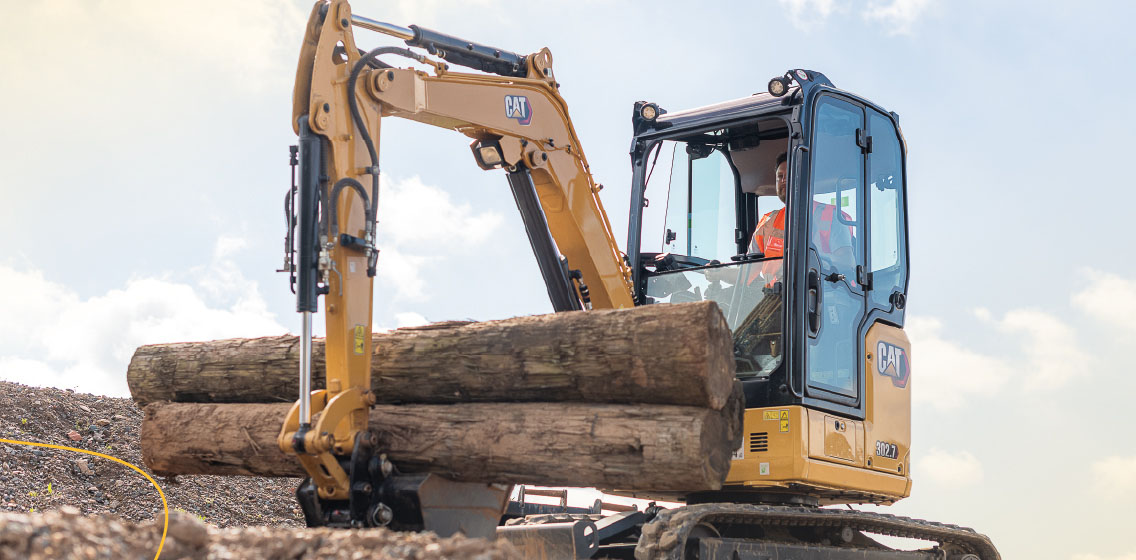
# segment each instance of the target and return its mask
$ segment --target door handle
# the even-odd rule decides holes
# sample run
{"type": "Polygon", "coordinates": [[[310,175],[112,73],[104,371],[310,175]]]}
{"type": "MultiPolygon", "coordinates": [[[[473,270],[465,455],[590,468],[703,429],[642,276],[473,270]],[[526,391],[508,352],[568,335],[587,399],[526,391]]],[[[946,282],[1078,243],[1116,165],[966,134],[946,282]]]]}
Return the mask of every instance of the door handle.
{"type": "Polygon", "coordinates": [[[821,311],[823,307],[823,293],[822,280],[819,271],[810,268],[807,278],[807,294],[806,301],[807,311],[808,333],[809,337],[814,338],[818,336],[821,326],[821,311]]]}

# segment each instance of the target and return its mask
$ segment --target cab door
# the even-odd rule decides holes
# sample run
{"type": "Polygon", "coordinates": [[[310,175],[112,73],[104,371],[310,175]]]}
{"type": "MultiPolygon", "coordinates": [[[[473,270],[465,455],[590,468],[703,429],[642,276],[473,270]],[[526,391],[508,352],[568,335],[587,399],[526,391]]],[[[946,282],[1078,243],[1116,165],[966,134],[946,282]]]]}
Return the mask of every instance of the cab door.
{"type": "Polygon", "coordinates": [[[869,144],[863,105],[828,94],[817,99],[813,119],[807,208],[797,209],[808,234],[806,247],[805,380],[805,397],[830,404],[820,407],[862,416],[862,376],[860,370],[858,335],[865,315],[865,288],[860,282],[865,270],[864,230],[863,226],[864,202],[865,153],[869,144]]]}

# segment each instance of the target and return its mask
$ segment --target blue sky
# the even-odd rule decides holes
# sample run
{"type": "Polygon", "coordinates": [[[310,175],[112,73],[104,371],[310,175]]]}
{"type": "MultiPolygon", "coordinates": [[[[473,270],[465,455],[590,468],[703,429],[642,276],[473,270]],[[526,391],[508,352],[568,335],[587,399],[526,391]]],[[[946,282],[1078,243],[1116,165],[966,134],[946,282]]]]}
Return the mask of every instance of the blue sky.
{"type": "MultiPolygon", "coordinates": [[[[549,46],[576,126],[619,239],[625,239],[629,180],[630,109],[634,100],[651,100],[672,111],[753,94],[790,66],[821,70],[837,84],[899,113],[909,149],[912,274],[908,331],[913,341],[915,495],[890,509],[897,513],[973,526],[993,537],[1007,559],[1134,560],[1136,551],[1124,532],[1136,494],[1136,445],[1124,415],[1136,390],[1128,348],[1136,330],[1136,265],[1130,257],[1131,146],[1136,145],[1136,107],[1128,100],[1136,45],[1128,28],[1136,10],[1126,3],[782,0],[740,3],[429,1],[409,3],[357,1],[355,12],[402,25],[418,24],[525,54],[549,46]]],[[[272,334],[299,329],[281,266],[292,81],[308,5],[258,0],[224,5],[172,2],[58,0],[0,6],[0,102],[8,110],[0,145],[0,309],[0,378],[123,396],[125,366],[134,348],[144,343],[272,334]]],[[[476,169],[462,135],[389,119],[383,122],[384,189],[375,321],[380,327],[456,318],[490,319],[551,310],[503,175],[476,169]]],[[[361,48],[390,43],[368,33],[357,34],[361,48]]]]}

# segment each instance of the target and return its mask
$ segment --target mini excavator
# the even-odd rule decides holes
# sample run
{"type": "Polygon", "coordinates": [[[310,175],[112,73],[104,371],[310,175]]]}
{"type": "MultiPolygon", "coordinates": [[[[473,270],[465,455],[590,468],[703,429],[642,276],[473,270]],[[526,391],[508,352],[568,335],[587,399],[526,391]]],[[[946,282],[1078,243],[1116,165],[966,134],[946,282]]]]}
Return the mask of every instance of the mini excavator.
{"type": "Polygon", "coordinates": [[[905,145],[896,114],[836,86],[821,72],[795,68],[770,80],[764,93],[685,111],[668,112],[652,102],[634,103],[630,154],[633,171],[626,253],[619,248],[556,79],[548,48],[526,56],[415,26],[403,27],[355,15],[345,0],[319,1],[311,12],[297,68],[292,119],[299,145],[292,148],[293,184],[284,201],[288,226],[285,261],[302,319],[299,396],[277,438],[280,449],[297,455],[309,476],[296,492],[308,526],[375,527],[509,538],[524,550],[547,557],[674,558],[945,559],[992,560],[1000,557],[988,537],[957,526],[824,506],[835,504],[891,504],[911,494],[910,344],[903,330],[908,282],[905,145]],[[403,474],[384,457],[368,430],[373,283],[379,252],[377,240],[380,122],[397,116],[468,135],[474,160],[483,171],[504,170],[553,306],[557,312],[714,300],[734,333],[736,371],[745,393],[744,438],[721,491],[640,497],[684,502],[679,508],[646,507],[603,516],[599,511],[566,507],[545,515],[516,514],[508,526],[497,527],[508,502],[510,487],[452,482],[430,474],[403,474]],[[327,389],[310,391],[312,321],[321,295],[325,306],[327,389]],[[404,40],[406,47],[356,48],[357,28],[404,40]],[[919,551],[892,550],[864,533],[923,539],[932,545],[919,551]],[[666,205],[662,231],[646,231],[647,190],[666,205]],[[756,247],[751,239],[763,219],[781,220],[782,238],[756,247]],[[388,64],[394,56],[409,59],[429,71],[388,64]],[[775,172],[786,176],[778,190],[775,172]]]}

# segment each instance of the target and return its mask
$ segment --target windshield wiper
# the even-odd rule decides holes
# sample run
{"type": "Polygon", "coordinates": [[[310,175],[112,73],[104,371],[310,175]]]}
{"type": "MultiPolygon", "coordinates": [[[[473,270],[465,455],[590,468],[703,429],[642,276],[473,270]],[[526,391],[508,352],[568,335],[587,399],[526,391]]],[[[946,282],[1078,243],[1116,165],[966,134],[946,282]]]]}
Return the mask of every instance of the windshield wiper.
{"type": "Polygon", "coordinates": [[[731,260],[735,262],[748,262],[760,260],[765,258],[765,254],[762,252],[753,252],[749,253],[731,256],[731,260]]]}
{"type": "Polygon", "coordinates": [[[720,263],[719,262],[692,256],[668,253],[657,256],[654,261],[656,272],[680,270],[699,268],[720,263]]]}

